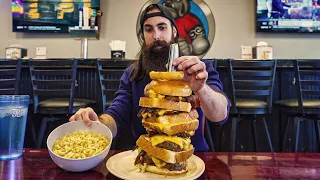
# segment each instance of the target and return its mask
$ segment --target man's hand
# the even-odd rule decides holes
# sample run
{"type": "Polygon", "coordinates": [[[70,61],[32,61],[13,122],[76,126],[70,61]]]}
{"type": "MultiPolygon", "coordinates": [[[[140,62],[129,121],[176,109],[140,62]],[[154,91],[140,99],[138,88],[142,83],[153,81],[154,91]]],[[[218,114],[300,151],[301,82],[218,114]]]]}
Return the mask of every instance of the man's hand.
{"type": "Polygon", "coordinates": [[[91,121],[96,121],[100,123],[100,122],[97,115],[92,108],[89,107],[85,108],[81,108],[68,120],[71,121],[83,120],[85,124],[89,126],[91,123],[91,121]]]}
{"type": "Polygon", "coordinates": [[[213,122],[218,122],[223,120],[227,118],[228,112],[228,100],[223,94],[213,90],[213,89],[206,84],[208,77],[208,73],[206,70],[206,66],[204,62],[200,61],[197,56],[181,56],[183,57],[176,58],[173,62],[173,64],[176,68],[176,70],[184,70],[184,80],[188,82],[190,87],[199,99],[201,104],[201,108],[205,114],[206,118],[213,122]]]}
{"type": "Polygon", "coordinates": [[[117,126],[114,119],[109,115],[108,114],[104,114],[98,117],[97,115],[92,108],[89,107],[85,108],[81,108],[68,120],[71,121],[83,120],[86,125],[89,126],[90,126],[92,121],[95,121],[99,123],[103,124],[108,127],[111,131],[113,135],[113,137],[115,137],[117,133],[117,126]]]}
{"type": "Polygon", "coordinates": [[[206,82],[208,77],[208,73],[206,70],[206,66],[204,62],[200,61],[198,57],[196,56],[182,56],[173,60],[173,64],[176,68],[178,70],[183,70],[184,72],[184,80],[188,82],[191,89],[195,92],[196,92],[203,88],[206,82]]]}
{"type": "Polygon", "coordinates": [[[186,39],[184,38],[180,38],[179,37],[178,42],[179,47],[183,54],[187,55],[191,55],[192,51],[192,45],[188,43],[186,39]]]}

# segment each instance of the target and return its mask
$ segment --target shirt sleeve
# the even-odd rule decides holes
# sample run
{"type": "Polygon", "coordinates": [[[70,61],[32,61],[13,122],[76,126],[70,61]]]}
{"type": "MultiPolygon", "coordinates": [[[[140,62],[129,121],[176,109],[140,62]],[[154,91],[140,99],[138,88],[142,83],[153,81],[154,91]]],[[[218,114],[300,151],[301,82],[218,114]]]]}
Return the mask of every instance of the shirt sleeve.
{"type": "Polygon", "coordinates": [[[132,109],[132,82],[130,81],[129,74],[130,71],[128,67],[123,74],[120,80],[120,84],[119,89],[115,94],[115,98],[112,103],[108,108],[106,111],[106,114],[110,115],[115,121],[117,125],[117,136],[118,136],[127,129],[130,128],[132,109]]]}
{"type": "Polygon", "coordinates": [[[214,69],[212,65],[209,61],[205,60],[202,61],[206,64],[206,69],[208,73],[208,78],[206,84],[213,89],[213,90],[222,94],[225,96],[228,102],[227,111],[227,117],[223,120],[219,122],[217,122],[215,123],[221,125],[224,124],[226,122],[229,116],[230,106],[230,102],[228,98],[224,92],[223,91],[223,87],[222,83],[219,78],[219,73],[215,70],[214,69]]]}

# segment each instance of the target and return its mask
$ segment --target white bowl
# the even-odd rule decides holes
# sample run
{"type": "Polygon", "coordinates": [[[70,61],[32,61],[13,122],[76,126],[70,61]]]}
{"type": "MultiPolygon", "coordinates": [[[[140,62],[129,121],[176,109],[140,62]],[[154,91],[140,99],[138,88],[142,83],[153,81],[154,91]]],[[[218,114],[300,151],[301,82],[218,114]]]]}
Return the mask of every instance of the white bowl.
{"type": "Polygon", "coordinates": [[[47,145],[49,152],[50,155],[53,161],[60,167],[68,171],[75,172],[80,172],[89,170],[93,168],[103,161],[107,155],[110,149],[112,141],[112,133],[108,127],[102,124],[93,121],[89,127],[85,125],[83,121],[73,121],[64,124],[58,127],[51,132],[47,139],[47,145]],[[100,133],[104,135],[110,142],[106,149],[100,153],[94,156],[87,158],[79,159],[75,159],[65,158],[53,153],[52,148],[55,142],[61,137],[68,133],[74,132],[79,130],[89,130],[96,133],[100,133]]]}

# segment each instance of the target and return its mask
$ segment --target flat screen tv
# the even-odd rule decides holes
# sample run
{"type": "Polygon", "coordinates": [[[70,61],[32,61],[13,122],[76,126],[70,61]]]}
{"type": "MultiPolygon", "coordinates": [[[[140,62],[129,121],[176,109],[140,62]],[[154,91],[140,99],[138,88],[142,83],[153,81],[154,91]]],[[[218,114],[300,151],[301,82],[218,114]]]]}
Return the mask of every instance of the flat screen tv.
{"type": "Polygon", "coordinates": [[[257,32],[287,32],[310,33],[320,33],[320,0],[256,0],[256,28],[257,32]]]}
{"type": "Polygon", "coordinates": [[[12,10],[13,28],[13,32],[45,32],[64,33],[68,33],[69,29],[69,26],[77,26],[79,23],[79,8],[85,7],[89,7],[99,9],[100,5],[100,0],[12,0],[12,10]]]}

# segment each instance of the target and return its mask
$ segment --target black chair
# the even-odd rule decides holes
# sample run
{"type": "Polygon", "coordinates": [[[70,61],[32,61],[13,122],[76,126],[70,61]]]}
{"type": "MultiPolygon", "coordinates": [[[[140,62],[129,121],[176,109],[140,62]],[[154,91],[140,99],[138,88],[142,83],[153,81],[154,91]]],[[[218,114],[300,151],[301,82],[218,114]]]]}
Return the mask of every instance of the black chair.
{"type": "Polygon", "coordinates": [[[97,70],[99,77],[99,82],[101,90],[102,111],[103,113],[112,102],[113,101],[115,92],[119,89],[120,81],[120,79],[125,69],[131,65],[133,61],[127,60],[102,60],[98,59],[97,62],[97,70]]]}
{"type": "Polygon", "coordinates": [[[294,68],[296,83],[295,83],[297,95],[297,99],[290,99],[280,100],[275,102],[275,106],[280,108],[281,111],[286,113],[288,117],[288,121],[286,126],[285,135],[283,140],[282,149],[285,150],[285,138],[287,140],[288,130],[293,118],[294,126],[293,132],[294,134],[293,141],[295,145],[294,151],[298,152],[299,145],[300,129],[300,125],[301,121],[308,120],[313,120],[316,133],[316,138],[318,142],[318,146],[320,147],[320,134],[319,130],[320,110],[320,78],[319,80],[320,72],[320,61],[312,60],[294,60],[294,68]]]}
{"type": "Polygon", "coordinates": [[[50,121],[54,121],[59,120],[68,116],[75,113],[79,108],[89,106],[95,103],[94,101],[86,99],[82,99],[74,98],[75,94],[75,83],[77,72],[77,68],[78,60],[29,60],[29,67],[31,80],[33,89],[34,113],[40,114],[44,116],[41,123],[38,135],[36,146],[38,149],[42,144],[47,123],[50,121]]]}
{"type": "MultiPolygon", "coordinates": [[[[5,60],[0,60],[0,67],[1,65],[0,74],[0,95],[17,95],[21,93],[20,91],[19,93],[21,78],[22,59],[16,60],[7,59],[5,60]]],[[[34,127],[31,121],[28,118],[27,123],[27,130],[30,126],[31,129],[30,129],[32,136],[33,143],[37,142],[36,141],[36,135],[34,127]]],[[[32,100],[29,101],[32,102],[32,100]]],[[[29,110],[30,112],[30,107],[29,110]]]]}
{"type": "MultiPolygon", "coordinates": [[[[205,124],[204,135],[209,148],[210,153],[211,152],[215,152],[214,144],[213,142],[213,138],[212,134],[211,129],[213,125],[214,124],[209,121],[210,120],[205,119],[205,124]]],[[[217,62],[219,61],[215,60],[211,60],[210,62],[214,69],[216,70],[217,68],[217,62]]]]}
{"type": "Polygon", "coordinates": [[[267,136],[269,146],[272,153],[273,149],[272,144],[266,121],[266,118],[271,114],[272,110],[272,102],[274,79],[275,79],[276,65],[277,61],[273,60],[262,61],[262,60],[255,61],[245,60],[228,60],[227,64],[229,72],[230,78],[231,96],[232,94],[231,102],[231,106],[230,117],[232,118],[231,139],[230,143],[231,151],[235,151],[236,139],[237,127],[238,121],[242,119],[245,120],[252,118],[252,130],[254,141],[254,146],[256,151],[258,151],[258,143],[257,138],[258,134],[257,130],[256,121],[257,119],[261,119],[263,123],[267,136]]]}
{"type": "Polygon", "coordinates": [[[21,74],[21,67],[22,61],[20,60],[0,60],[0,67],[1,65],[0,74],[0,95],[15,95],[19,94],[19,90],[21,74]]]}
{"type": "MultiPolygon", "coordinates": [[[[101,89],[102,105],[101,111],[105,113],[106,110],[110,105],[114,99],[115,92],[118,91],[120,83],[120,79],[126,68],[130,66],[133,62],[134,61],[128,60],[102,60],[98,59],[97,62],[97,69],[99,76],[99,81],[101,89]]],[[[135,140],[131,130],[127,130],[129,131],[124,132],[119,136],[113,140],[112,146],[111,149],[115,149],[119,150],[130,149],[135,145],[135,140]]]]}

